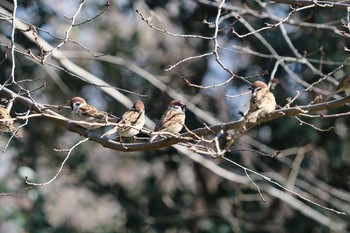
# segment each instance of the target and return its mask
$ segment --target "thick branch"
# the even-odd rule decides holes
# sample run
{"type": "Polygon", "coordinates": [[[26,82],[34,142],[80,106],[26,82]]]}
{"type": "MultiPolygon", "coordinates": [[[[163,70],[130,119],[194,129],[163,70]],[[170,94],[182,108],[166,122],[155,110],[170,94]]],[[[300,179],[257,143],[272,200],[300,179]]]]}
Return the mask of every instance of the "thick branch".
{"type": "MultiPolygon", "coordinates": [[[[43,117],[54,121],[60,124],[68,130],[79,134],[107,148],[119,151],[139,151],[154,150],[174,145],[180,142],[187,142],[189,137],[195,139],[194,133],[198,136],[212,135],[217,133],[221,130],[227,131],[230,130],[240,130],[244,124],[243,120],[215,125],[208,128],[205,127],[193,130],[192,133],[184,133],[178,138],[171,138],[150,143],[140,142],[142,143],[121,143],[101,137],[101,135],[91,131],[89,131],[73,123],[69,120],[50,110],[42,110],[45,109],[43,105],[34,103],[31,99],[19,95],[4,87],[0,92],[0,95],[8,99],[14,99],[14,102],[25,106],[29,109],[42,114],[43,117]]],[[[350,102],[350,96],[338,100],[307,106],[294,107],[275,111],[265,118],[260,120],[257,124],[249,124],[245,126],[250,129],[262,123],[286,116],[292,115],[296,115],[307,112],[315,112],[340,107],[350,102]]]]}

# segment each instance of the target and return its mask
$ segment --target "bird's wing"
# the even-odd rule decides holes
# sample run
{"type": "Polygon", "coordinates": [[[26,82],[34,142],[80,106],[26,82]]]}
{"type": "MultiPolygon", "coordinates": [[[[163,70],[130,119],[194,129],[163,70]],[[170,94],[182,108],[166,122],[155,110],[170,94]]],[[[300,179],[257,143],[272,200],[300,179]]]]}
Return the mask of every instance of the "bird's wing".
{"type": "Polygon", "coordinates": [[[167,128],[172,125],[179,122],[183,123],[183,119],[184,113],[173,109],[168,109],[163,115],[159,122],[157,124],[154,131],[161,131],[166,128],[167,128]]]}
{"type": "Polygon", "coordinates": [[[346,90],[344,89],[348,89],[350,85],[350,76],[348,75],[340,81],[336,89],[337,94],[338,93],[344,91],[346,90]]]}
{"type": "Polygon", "coordinates": [[[84,117],[85,117],[85,121],[92,122],[101,122],[103,123],[107,121],[107,114],[96,109],[95,107],[91,106],[89,108],[81,107],[76,111],[84,117]]]}
{"type": "MultiPolygon", "coordinates": [[[[133,110],[129,110],[123,114],[122,119],[117,123],[123,124],[135,126],[140,125],[144,120],[143,116],[144,112],[145,111],[138,112],[140,111],[133,110]]],[[[126,126],[121,126],[120,129],[124,131],[130,129],[130,127],[126,126]]]]}

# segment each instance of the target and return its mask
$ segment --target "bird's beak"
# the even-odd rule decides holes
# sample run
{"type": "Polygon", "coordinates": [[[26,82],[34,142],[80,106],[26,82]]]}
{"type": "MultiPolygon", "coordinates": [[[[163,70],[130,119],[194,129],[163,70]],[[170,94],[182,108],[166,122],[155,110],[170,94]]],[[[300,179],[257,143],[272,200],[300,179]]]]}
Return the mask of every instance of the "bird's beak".
{"type": "Polygon", "coordinates": [[[58,105],[59,106],[58,110],[59,108],[59,111],[61,111],[63,107],[64,109],[65,106],[69,106],[71,109],[71,106],[70,101],[66,101],[68,102],[58,105]]]}

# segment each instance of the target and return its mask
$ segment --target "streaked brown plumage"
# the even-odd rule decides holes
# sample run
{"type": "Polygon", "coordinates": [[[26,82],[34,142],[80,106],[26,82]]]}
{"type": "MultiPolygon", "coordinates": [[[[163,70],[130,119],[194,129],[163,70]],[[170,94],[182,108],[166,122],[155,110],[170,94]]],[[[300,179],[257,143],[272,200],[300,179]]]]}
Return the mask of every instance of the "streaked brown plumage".
{"type": "MultiPolygon", "coordinates": [[[[185,122],[185,109],[186,105],[183,102],[179,100],[174,100],[169,103],[168,108],[162,116],[158,123],[157,124],[154,130],[154,132],[164,132],[177,133],[181,131],[185,122]]],[[[151,142],[159,135],[154,135],[150,138],[149,142],[151,142]]]]}
{"type": "Polygon", "coordinates": [[[119,125],[110,130],[103,135],[103,137],[107,137],[116,132],[117,132],[120,137],[132,137],[138,134],[144,125],[145,123],[145,116],[144,105],[142,101],[137,99],[131,109],[124,113],[121,120],[116,123],[120,124],[124,124],[126,125],[119,126],[119,125]],[[132,125],[130,126],[127,125],[132,125]]]}
{"type": "Polygon", "coordinates": [[[15,128],[13,124],[14,122],[11,118],[10,114],[8,113],[6,109],[0,106],[0,118],[1,120],[10,119],[7,121],[1,121],[0,124],[0,132],[8,132],[15,133],[14,136],[18,138],[18,137],[22,137],[22,135],[19,131],[15,132],[16,131],[16,126],[15,128]]]}
{"type": "Polygon", "coordinates": [[[328,100],[333,96],[339,93],[344,92],[348,94],[350,93],[350,73],[344,75],[342,79],[339,82],[337,86],[335,91],[329,95],[327,96],[326,101],[328,100]]]}
{"type": "Polygon", "coordinates": [[[258,119],[275,110],[276,106],[276,103],[274,95],[269,91],[268,87],[264,82],[260,81],[256,81],[251,85],[252,95],[250,101],[250,106],[245,118],[248,122],[255,123],[258,119]]]}
{"type": "Polygon", "coordinates": [[[73,120],[80,121],[84,121],[88,123],[79,123],[79,125],[83,127],[92,130],[90,129],[94,129],[104,126],[102,125],[93,125],[90,123],[107,123],[108,121],[108,114],[104,112],[100,111],[94,107],[86,103],[85,99],[84,99],[80,97],[73,97],[68,103],[70,106],[72,110],[71,115],[73,120]]]}
{"type": "Polygon", "coordinates": [[[350,93],[350,73],[347,74],[340,80],[338,85],[334,94],[337,93],[343,92],[350,93]]]}

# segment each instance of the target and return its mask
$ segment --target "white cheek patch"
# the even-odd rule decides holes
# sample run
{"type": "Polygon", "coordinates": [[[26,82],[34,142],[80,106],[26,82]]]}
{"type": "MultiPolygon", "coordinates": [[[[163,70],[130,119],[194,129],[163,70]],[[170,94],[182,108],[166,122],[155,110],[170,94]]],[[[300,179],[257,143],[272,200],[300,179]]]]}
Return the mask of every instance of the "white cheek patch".
{"type": "Polygon", "coordinates": [[[76,106],[79,107],[79,108],[85,106],[87,104],[85,103],[81,103],[78,105],[76,106]]]}
{"type": "Polygon", "coordinates": [[[86,105],[86,103],[79,103],[81,104],[77,103],[74,103],[73,105],[73,109],[76,110],[86,105]]]}

